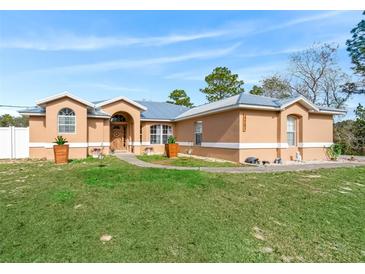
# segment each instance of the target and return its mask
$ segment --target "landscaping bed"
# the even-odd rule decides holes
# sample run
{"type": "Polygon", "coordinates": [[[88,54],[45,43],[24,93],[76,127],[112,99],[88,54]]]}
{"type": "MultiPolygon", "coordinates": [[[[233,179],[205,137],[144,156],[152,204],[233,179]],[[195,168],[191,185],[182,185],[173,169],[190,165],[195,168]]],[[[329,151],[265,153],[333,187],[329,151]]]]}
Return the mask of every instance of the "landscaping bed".
{"type": "Polygon", "coordinates": [[[107,157],[103,160],[91,159],[73,161],[66,165],[56,165],[49,161],[0,163],[0,262],[365,262],[364,240],[365,213],[365,167],[298,172],[258,174],[214,174],[197,171],[172,170],[135,167],[113,157],[107,157]]]}

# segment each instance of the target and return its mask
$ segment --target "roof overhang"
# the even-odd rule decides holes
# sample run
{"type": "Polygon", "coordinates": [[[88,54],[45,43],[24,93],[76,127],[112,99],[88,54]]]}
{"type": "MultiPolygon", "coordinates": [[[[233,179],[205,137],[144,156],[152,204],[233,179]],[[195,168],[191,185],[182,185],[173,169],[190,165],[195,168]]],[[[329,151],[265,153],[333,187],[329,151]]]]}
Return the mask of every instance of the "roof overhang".
{"type": "Polygon", "coordinates": [[[276,111],[280,111],[280,108],[267,106],[254,105],[240,104],[233,104],[235,105],[231,105],[219,108],[206,111],[190,115],[185,116],[181,116],[181,115],[174,119],[174,121],[177,121],[189,119],[196,117],[222,112],[235,109],[252,109],[259,110],[276,111]]]}
{"type": "Polygon", "coordinates": [[[277,107],[268,106],[258,105],[250,105],[244,104],[240,104],[239,103],[238,108],[248,109],[263,110],[275,111],[279,111],[281,110],[277,107]]]}
{"type": "Polygon", "coordinates": [[[94,107],[94,104],[88,101],[74,95],[68,92],[64,92],[51,96],[45,98],[37,101],[36,104],[39,105],[43,105],[49,102],[65,97],[67,97],[79,102],[90,107],[94,107]]]}
{"type": "MultiPolygon", "coordinates": [[[[319,112],[317,113],[321,114],[336,115],[346,115],[347,113],[347,111],[346,110],[342,110],[338,109],[339,110],[319,110],[319,112]]],[[[316,113],[315,111],[314,113],[316,113]]]]}
{"type": "Polygon", "coordinates": [[[152,122],[173,122],[176,120],[172,119],[163,119],[155,118],[157,119],[147,118],[141,118],[140,121],[147,122],[151,121],[152,122]]]}
{"type": "MultiPolygon", "coordinates": [[[[44,116],[47,114],[43,113],[39,113],[25,112],[20,112],[18,113],[24,116],[44,116]]],[[[87,117],[90,118],[97,118],[106,119],[110,119],[110,116],[94,115],[89,115],[88,113],[87,117]]]]}
{"type": "Polygon", "coordinates": [[[88,118],[97,118],[108,119],[112,118],[109,116],[95,115],[87,115],[88,118]]]}
{"type": "Polygon", "coordinates": [[[280,106],[281,111],[282,110],[288,107],[293,104],[298,103],[296,102],[300,103],[306,107],[307,109],[312,110],[319,112],[320,111],[318,107],[314,104],[304,97],[302,96],[298,96],[300,97],[295,98],[292,100],[280,106]]]}
{"type": "Polygon", "coordinates": [[[275,107],[259,105],[237,104],[223,107],[202,112],[190,115],[183,116],[183,114],[174,119],[174,121],[179,121],[193,118],[197,117],[226,111],[236,109],[251,109],[255,110],[278,111],[282,111],[287,107],[297,102],[300,102],[308,108],[310,113],[326,114],[331,115],[343,115],[347,113],[347,111],[338,109],[339,110],[321,110],[316,106],[312,103],[304,98],[296,98],[295,100],[291,101],[280,107],[275,107]]]}
{"type": "Polygon", "coordinates": [[[105,101],[104,101],[95,105],[95,107],[101,107],[118,101],[122,100],[127,102],[132,105],[133,105],[142,110],[146,110],[148,109],[144,106],[138,103],[123,96],[121,96],[105,101]]]}
{"type": "Polygon", "coordinates": [[[23,112],[19,111],[19,115],[20,114],[24,116],[45,116],[45,113],[37,113],[27,112],[23,112]]]}

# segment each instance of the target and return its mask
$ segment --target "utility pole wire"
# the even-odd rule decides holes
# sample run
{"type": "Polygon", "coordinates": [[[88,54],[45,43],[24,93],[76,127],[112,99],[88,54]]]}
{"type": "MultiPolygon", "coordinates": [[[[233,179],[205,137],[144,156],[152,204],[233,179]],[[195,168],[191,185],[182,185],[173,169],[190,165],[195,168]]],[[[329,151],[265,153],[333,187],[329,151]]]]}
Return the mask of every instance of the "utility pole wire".
{"type": "Polygon", "coordinates": [[[28,108],[31,106],[21,106],[7,105],[0,105],[0,107],[11,107],[24,108],[28,108]]]}

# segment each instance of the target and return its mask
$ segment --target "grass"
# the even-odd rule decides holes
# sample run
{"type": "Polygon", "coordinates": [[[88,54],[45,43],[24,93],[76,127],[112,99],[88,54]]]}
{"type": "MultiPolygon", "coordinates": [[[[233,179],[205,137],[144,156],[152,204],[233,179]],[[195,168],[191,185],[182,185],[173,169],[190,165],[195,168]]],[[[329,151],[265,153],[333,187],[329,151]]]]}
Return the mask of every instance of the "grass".
{"type": "Polygon", "coordinates": [[[159,155],[139,155],[141,156],[137,156],[137,158],[143,161],[144,161],[157,164],[173,166],[194,167],[233,167],[244,166],[237,163],[229,162],[221,162],[209,161],[201,159],[189,157],[183,157],[169,158],[165,156],[159,155]]]}
{"type": "Polygon", "coordinates": [[[112,157],[107,157],[101,166],[99,160],[89,159],[58,166],[48,162],[0,163],[0,262],[283,262],[365,262],[365,167],[299,172],[267,174],[210,174],[202,172],[137,168],[112,157]],[[111,235],[112,239],[104,243],[99,239],[104,234],[111,235]]]}

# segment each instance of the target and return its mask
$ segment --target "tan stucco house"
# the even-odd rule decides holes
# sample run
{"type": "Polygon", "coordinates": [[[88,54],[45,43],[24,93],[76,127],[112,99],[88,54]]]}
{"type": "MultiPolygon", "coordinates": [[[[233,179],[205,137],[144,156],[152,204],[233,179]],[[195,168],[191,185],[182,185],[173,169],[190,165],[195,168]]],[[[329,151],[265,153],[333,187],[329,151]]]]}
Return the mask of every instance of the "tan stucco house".
{"type": "Polygon", "coordinates": [[[128,151],[139,155],[148,151],[155,153],[164,153],[164,145],[170,135],[174,135],[180,145],[180,152],[241,162],[251,155],[263,160],[273,161],[277,157],[287,160],[294,159],[298,151],[304,160],[327,159],[327,149],[333,142],[333,116],[347,113],[343,110],[326,108],[315,105],[301,96],[283,100],[242,93],[219,101],[195,107],[191,109],[163,102],[135,101],[123,96],[103,101],[91,102],[66,92],[37,101],[37,107],[20,110],[21,114],[29,116],[29,154],[31,158],[42,158],[53,159],[53,141],[57,135],[61,135],[68,140],[70,148],[70,158],[84,158],[95,148],[101,148],[105,154],[115,151],[128,151]]]}

